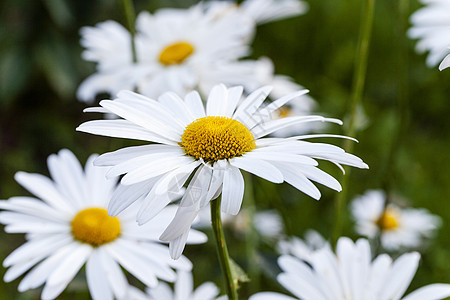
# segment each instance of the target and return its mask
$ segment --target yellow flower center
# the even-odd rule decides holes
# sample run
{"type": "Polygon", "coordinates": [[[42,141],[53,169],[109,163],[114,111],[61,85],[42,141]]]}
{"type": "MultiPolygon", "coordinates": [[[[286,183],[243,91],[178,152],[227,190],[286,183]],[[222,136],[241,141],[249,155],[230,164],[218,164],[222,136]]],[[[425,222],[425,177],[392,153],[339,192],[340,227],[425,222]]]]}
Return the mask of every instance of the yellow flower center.
{"type": "Polygon", "coordinates": [[[238,121],[226,117],[210,116],[202,118],[196,120],[187,126],[181,138],[182,142],[180,144],[187,154],[197,159],[201,158],[206,162],[215,162],[219,160],[232,158],[243,154],[256,148],[254,137],[248,128],[238,121]]]}
{"type": "Polygon", "coordinates": [[[387,231],[395,229],[399,226],[398,219],[398,214],[397,212],[393,210],[388,208],[383,213],[380,218],[375,222],[382,231],[387,231]]]}
{"type": "Polygon", "coordinates": [[[73,219],[71,223],[73,237],[80,242],[91,244],[93,246],[99,246],[110,242],[116,239],[120,235],[121,231],[120,223],[117,217],[113,217],[109,216],[106,209],[98,208],[88,208],[79,212],[73,219]]]}
{"type": "Polygon", "coordinates": [[[284,106],[280,108],[279,107],[278,114],[279,118],[284,118],[290,116],[292,113],[292,109],[288,107],[284,106]]]}
{"type": "Polygon", "coordinates": [[[159,58],[159,62],[166,66],[174,64],[180,64],[194,52],[194,47],[190,44],[186,42],[177,42],[166,47],[160,54],[159,58]]]}

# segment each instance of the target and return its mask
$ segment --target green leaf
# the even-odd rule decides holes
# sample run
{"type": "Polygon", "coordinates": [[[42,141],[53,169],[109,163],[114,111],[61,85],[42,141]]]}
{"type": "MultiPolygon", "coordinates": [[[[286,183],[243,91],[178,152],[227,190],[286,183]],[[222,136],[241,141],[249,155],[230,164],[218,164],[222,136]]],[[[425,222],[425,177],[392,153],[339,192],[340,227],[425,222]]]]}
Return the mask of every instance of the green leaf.
{"type": "Polygon", "coordinates": [[[249,282],[250,280],[250,279],[243,269],[232,259],[230,257],[230,264],[232,275],[234,280],[236,280],[240,282],[249,282]]]}

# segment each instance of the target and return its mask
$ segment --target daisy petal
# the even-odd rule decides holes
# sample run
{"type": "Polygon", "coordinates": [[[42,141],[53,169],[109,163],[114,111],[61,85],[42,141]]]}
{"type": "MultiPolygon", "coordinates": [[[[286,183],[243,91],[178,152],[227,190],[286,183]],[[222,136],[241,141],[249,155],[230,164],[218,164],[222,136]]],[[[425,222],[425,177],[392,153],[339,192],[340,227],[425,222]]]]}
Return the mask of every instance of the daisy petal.
{"type": "Polygon", "coordinates": [[[450,297],[450,284],[431,284],[420,288],[411,293],[402,300],[435,300],[444,299],[448,297],[450,297]]]}
{"type": "Polygon", "coordinates": [[[235,167],[231,167],[231,168],[224,172],[222,194],[221,211],[230,214],[235,215],[239,212],[242,202],[244,191],[244,180],[242,175],[239,169],[235,167]]]}
{"type": "Polygon", "coordinates": [[[242,156],[244,157],[236,157],[230,160],[230,164],[235,167],[239,168],[251,173],[267,180],[275,183],[279,183],[283,182],[284,178],[281,172],[273,165],[265,161],[258,159],[249,158],[242,156]]]}
{"type": "Polygon", "coordinates": [[[105,273],[102,266],[101,261],[101,254],[97,251],[93,251],[86,264],[86,276],[87,282],[91,295],[93,299],[103,299],[107,300],[109,299],[113,300],[113,294],[110,286],[107,279],[104,275],[105,273]]]}

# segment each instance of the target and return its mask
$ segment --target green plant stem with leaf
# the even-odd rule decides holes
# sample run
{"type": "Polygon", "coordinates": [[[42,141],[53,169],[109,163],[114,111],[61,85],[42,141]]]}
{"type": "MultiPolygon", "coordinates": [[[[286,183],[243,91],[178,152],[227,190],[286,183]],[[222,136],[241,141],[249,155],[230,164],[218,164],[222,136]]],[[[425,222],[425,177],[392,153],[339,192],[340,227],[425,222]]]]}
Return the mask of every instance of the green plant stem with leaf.
{"type": "Polygon", "coordinates": [[[230,300],[238,300],[237,289],[238,279],[234,278],[231,265],[232,263],[229,256],[225,238],[222,225],[220,208],[221,204],[221,199],[220,197],[210,202],[211,212],[211,216],[212,226],[216,242],[216,246],[219,260],[224,277],[225,277],[227,294],[230,300]]]}

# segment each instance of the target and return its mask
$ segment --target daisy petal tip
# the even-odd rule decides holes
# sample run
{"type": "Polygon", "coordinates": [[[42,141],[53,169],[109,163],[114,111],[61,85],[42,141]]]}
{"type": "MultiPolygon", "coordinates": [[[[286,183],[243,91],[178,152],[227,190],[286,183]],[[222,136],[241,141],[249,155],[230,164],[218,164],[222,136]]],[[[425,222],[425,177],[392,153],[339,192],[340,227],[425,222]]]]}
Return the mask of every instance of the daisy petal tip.
{"type": "Polygon", "coordinates": [[[136,219],[136,224],[137,222],[138,226],[141,226],[148,222],[149,221],[141,218],[137,218],[139,219],[136,219]]]}
{"type": "Polygon", "coordinates": [[[113,209],[109,207],[107,209],[108,216],[112,217],[116,217],[119,213],[116,209],[113,209]]]}

